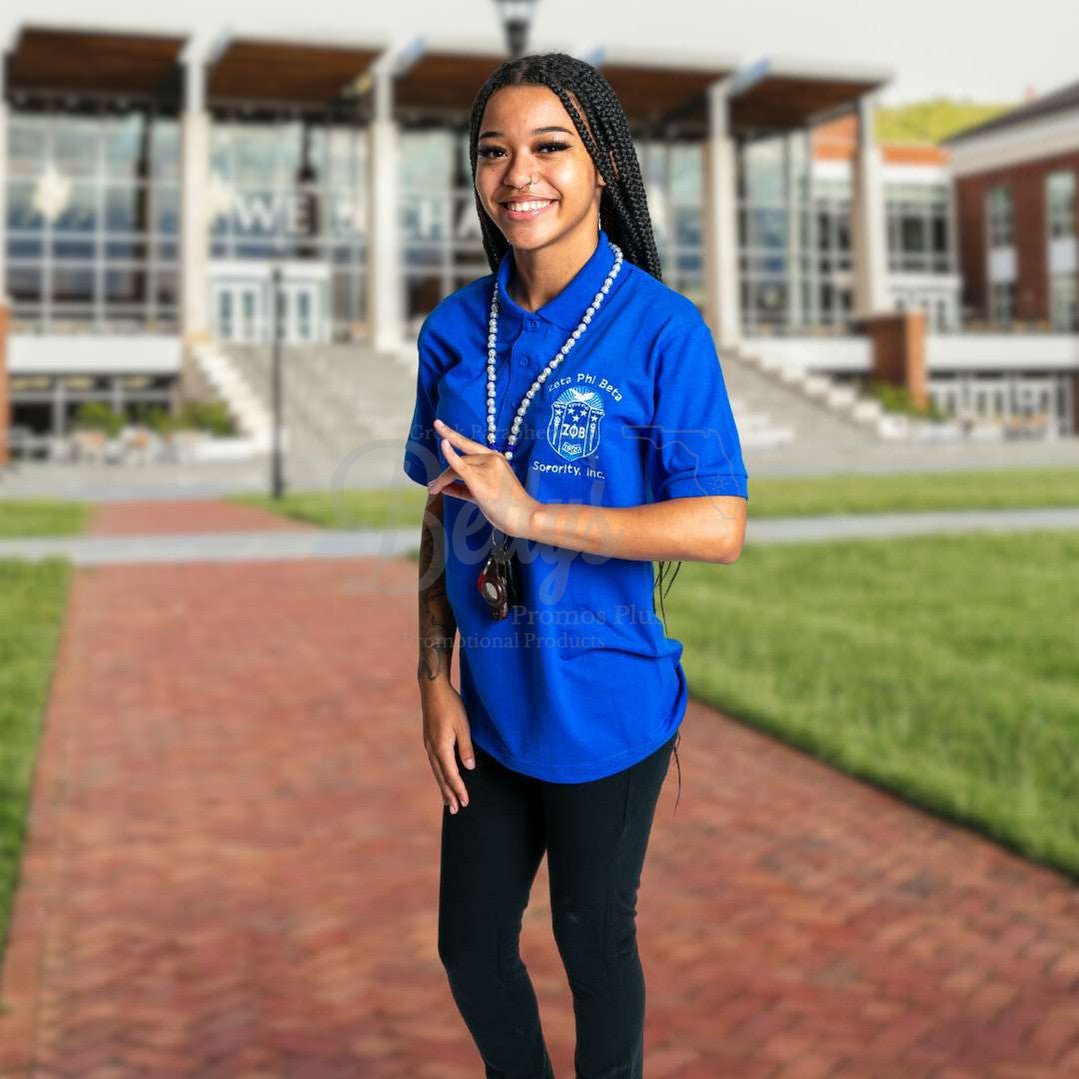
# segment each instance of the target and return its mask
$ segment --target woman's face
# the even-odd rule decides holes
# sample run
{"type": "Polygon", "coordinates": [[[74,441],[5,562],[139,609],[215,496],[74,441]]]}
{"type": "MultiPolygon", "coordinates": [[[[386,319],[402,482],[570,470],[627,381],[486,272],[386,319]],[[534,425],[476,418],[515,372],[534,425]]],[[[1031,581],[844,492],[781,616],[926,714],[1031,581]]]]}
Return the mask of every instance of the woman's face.
{"type": "Polygon", "coordinates": [[[604,183],[558,96],[545,86],[522,85],[499,88],[488,100],[479,129],[475,186],[486,212],[514,249],[529,250],[549,245],[582,228],[595,234],[598,228],[600,200],[604,183]],[[540,203],[532,207],[511,208],[513,203],[540,203]]]}

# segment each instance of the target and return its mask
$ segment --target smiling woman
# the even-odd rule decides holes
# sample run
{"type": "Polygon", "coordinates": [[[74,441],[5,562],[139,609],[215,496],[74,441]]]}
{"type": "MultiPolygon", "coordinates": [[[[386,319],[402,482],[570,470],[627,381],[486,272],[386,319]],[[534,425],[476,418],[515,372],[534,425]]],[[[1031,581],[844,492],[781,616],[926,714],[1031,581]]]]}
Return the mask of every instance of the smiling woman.
{"type": "Polygon", "coordinates": [[[742,549],[748,491],[738,436],[712,336],[694,304],[662,282],[640,170],[624,112],[609,85],[591,65],[557,52],[510,61],[491,74],[472,105],[470,155],[484,248],[492,271],[442,300],[420,327],[416,405],[404,471],[431,492],[422,532],[419,676],[427,756],[444,801],[438,944],[455,999],[492,1076],[553,1074],[543,1041],[534,993],[517,948],[521,917],[542,854],[549,859],[554,930],[574,994],[578,1074],[642,1076],[645,981],[636,945],[636,896],[656,805],[688,704],[680,641],[668,636],[656,610],[654,559],[734,562],[742,549]],[[450,656],[459,629],[461,693],[450,684],[450,656]],[[466,791],[457,759],[471,777],[466,791]]]}

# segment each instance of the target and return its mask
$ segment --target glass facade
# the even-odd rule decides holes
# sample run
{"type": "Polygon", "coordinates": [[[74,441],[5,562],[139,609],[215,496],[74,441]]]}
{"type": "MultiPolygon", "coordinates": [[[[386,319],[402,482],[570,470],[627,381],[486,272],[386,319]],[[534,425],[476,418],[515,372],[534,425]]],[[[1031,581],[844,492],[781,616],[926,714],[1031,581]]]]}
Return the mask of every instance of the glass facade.
{"type": "Polygon", "coordinates": [[[927,184],[887,184],[885,188],[888,237],[889,269],[894,273],[946,274],[954,271],[950,236],[950,186],[942,182],[927,184]]]}
{"type": "Polygon", "coordinates": [[[800,332],[812,327],[840,328],[849,325],[853,308],[853,271],[851,229],[851,177],[831,174],[816,175],[810,166],[808,132],[801,132],[743,143],[738,176],[738,230],[742,320],[745,332],[800,332]]]}
{"type": "Polygon", "coordinates": [[[178,126],[175,118],[141,110],[83,115],[11,108],[9,112],[7,199],[7,280],[12,303],[12,333],[87,332],[107,333],[178,332],[179,212],[178,126]]]}
{"type": "Polygon", "coordinates": [[[362,127],[297,119],[255,123],[226,115],[215,115],[211,130],[210,170],[212,317],[219,333],[233,340],[266,340],[267,309],[261,277],[252,271],[282,263],[296,288],[294,316],[300,340],[349,340],[360,335],[366,320],[367,200],[367,135],[362,127]],[[305,280],[304,266],[312,271],[305,280]]]}

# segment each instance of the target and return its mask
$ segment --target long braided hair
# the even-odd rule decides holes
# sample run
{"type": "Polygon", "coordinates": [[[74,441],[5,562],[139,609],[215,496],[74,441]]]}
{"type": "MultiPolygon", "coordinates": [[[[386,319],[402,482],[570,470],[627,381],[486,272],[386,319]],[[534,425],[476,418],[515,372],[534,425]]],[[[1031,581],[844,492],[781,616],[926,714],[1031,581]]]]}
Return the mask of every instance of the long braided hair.
{"type": "MultiPolygon", "coordinates": [[[[528,55],[506,61],[493,71],[478,92],[470,111],[469,156],[476,206],[480,221],[484,250],[492,272],[497,272],[509,244],[485,210],[475,184],[480,124],[489,98],[502,87],[522,85],[543,85],[556,94],[572,121],[595,166],[605,180],[600,203],[600,225],[628,260],[662,281],[661,265],[654,238],[641,171],[625,111],[610,84],[593,65],[562,52],[528,55]],[[570,95],[571,92],[584,113],[584,120],[570,95]],[[612,153],[618,172],[617,178],[611,161],[612,153]]],[[[678,561],[664,587],[671,563],[660,560],[656,584],[664,629],[667,633],[665,599],[682,563],[678,561]]],[[[679,761],[679,797],[681,782],[679,761]]]]}
{"type": "MultiPolygon", "coordinates": [[[[654,239],[642,175],[625,112],[609,83],[593,65],[562,52],[522,56],[502,63],[488,78],[473,101],[470,118],[469,155],[474,187],[478,154],[478,135],[486,104],[493,93],[506,86],[544,85],[558,96],[607,186],[601,190],[600,225],[623,252],[623,257],[662,281],[661,266],[654,239]],[[587,120],[587,127],[569,93],[578,100],[587,120]],[[611,162],[612,151],[619,175],[616,179],[611,162]]],[[[492,271],[497,271],[509,244],[483,207],[478,191],[474,191],[485,253],[492,271]]],[[[682,564],[679,560],[664,587],[671,563],[660,560],[657,583],[662,617],[666,633],[666,614],[664,600],[682,564]]]]}

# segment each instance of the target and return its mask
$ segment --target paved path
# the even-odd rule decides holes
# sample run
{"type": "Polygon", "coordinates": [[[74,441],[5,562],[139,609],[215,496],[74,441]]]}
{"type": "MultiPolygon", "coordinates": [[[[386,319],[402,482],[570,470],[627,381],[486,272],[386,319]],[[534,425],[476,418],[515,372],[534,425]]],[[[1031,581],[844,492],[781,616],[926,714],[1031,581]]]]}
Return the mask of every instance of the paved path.
{"type": "MultiPolygon", "coordinates": [[[[415,564],[401,559],[360,558],[94,567],[76,572],[34,787],[29,836],[1,983],[0,1074],[6,1079],[120,1079],[185,1075],[208,1079],[477,1079],[483,1068],[452,1001],[436,952],[439,824],[443,808],[422,749],[415,683],[415,564]]],[[[875,1079],[1036,1079],[1079,1074],[1079,891],[1069,881],[693,702],[680,748],[684,788],[676,817],[674,767],[661,798],[638,903],[639,940],[648,979],[647,1079],[871,1077],[875,1079]]],[[[550,931],[547,868],[542,865],[524,921],[523,944],[558,1076],[571,1077],[574,1032],[569,988],[550,931]]]]}
{"type": "MultiPolygon", "coordinates": [[[[271,530],[262,531],[259,522],[274,515],[243,507],[214,510],[222,503],[195,503],[193,509],[173,510],[169,503],[130,503],[96,511],[103,526],[92,529],[97,534],[64,538],[0,539],[0,557],[35,559],[64,556],[78,565],[207,561],[219,562],[400,556],[419,547],[419,517],[414,527],[383,530],[325,530],[293,522],[274,523],[271,530]],[[211,526],[215,522],[230,530],[215,531],[211,526]],[[146,521],[145,535],[137,524],[146,521]]],[[[980,531],[1011,532],[1038,529],[1079,530],[1079,508],[947,511],[805,517],[748,519],[746,543],[817,542],[980,531]]]]}
{"type": "MultiPolygon", "coordinates": [[[[923,471],[948,471],[1008,468],[1079,467],[1079,436],[1043,441],[974,442],[911,444],[868,439],[853,452],[849,445],[806,441],[778,447],[745,447],[743,452],[750,478],[750,496],[755,477],[923,471]]],[[[175,464],[158,463],[143,465],[54,464],[41,461],[16,462],[0,471],[0,497],[52,496],[86,500],[208,498],[244,491],[267,493],[271,468],[267,455],[250,460],[175,464]]],[[[288,490],[384,487],[410,484],[400,468],[405,446],[385,439],[373,441],[351,457],[318,459],[286,457],[284,472],[288,490]]],[[[410,419],[404,415],[401,419],[402,440],[410,419]]]]}
{"type": "Polygon", "coordinates": [[[113,500],[92,503],[88,533],[92,537],[130,537],[211,534],[227,532],[262,533],[273,535],[296,533],[308,534],[320,531],[316,526],[295,520],[256,506],[250,506],[225,500],[192,498],[149,501],[113,500]]]}

